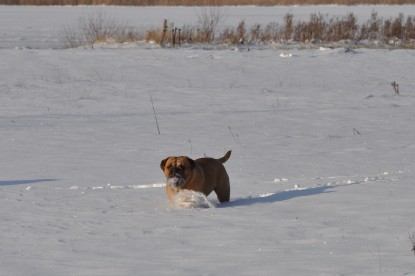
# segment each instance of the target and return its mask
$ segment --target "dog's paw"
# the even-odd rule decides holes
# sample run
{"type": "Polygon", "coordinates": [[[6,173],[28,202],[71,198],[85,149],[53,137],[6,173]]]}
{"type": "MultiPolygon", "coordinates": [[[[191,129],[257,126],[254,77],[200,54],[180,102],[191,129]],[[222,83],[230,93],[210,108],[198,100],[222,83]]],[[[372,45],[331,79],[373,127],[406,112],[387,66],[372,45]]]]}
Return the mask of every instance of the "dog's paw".
{"type": "Polygon", "coordinates": [[[214,208],[214,206],[207,198],[203,193],[197,192],[190,190],[181,190],[181,191],[174,195],[174,201],[173,205],[178,208],[190,209],[197,208],[214,208]]]}

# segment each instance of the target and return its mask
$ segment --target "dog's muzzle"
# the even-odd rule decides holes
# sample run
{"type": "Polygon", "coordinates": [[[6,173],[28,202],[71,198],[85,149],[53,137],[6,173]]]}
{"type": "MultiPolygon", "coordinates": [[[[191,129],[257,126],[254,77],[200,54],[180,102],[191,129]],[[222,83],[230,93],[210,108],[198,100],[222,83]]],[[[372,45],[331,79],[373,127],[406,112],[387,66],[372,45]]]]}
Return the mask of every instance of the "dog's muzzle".
{"type": "Polygon", "coordinates": [[[185,180],[183,177],[179,168],[173,168],[170,173],[169,177],[167,181],[168,184],[174,187],[180,187],[184,186],[185,182],[185,180]]]}
{"type": "Polygon", "coordinates": [[[183,178],[174,177],[170,177],[168,180],[168,184],[174,187],[178,187],[179,188],[183,186],[184,186],[185,182],[185,179],[183,178]]]}

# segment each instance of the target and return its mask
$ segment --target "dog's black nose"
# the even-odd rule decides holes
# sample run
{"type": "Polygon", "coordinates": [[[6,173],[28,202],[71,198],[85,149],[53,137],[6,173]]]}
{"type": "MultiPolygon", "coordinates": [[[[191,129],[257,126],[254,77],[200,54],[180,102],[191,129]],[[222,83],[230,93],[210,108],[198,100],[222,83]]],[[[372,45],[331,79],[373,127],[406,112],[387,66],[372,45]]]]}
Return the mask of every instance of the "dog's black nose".
{"type": "Polygon", "coordinates": [[[182,170],[178,167],[173,167],[170,171],[170,175],[174,176],[175,175],[181,175],[182,170]]]}

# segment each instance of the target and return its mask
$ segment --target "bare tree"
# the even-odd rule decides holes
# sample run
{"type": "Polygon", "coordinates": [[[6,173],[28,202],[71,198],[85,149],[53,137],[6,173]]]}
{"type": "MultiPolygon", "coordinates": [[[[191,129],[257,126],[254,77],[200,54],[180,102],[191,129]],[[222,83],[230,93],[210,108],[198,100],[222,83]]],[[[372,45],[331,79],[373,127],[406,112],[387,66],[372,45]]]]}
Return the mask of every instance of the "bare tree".
{"type": "Polygon", "coordinates": [[[215,40],[215,36],[219,29],[221,24],[223,24],[225,20],[225,16],[223,10],[219,7],[210,6],[212,7],[205,7],[201,8],[200,13],[196,16],[198,16],[198,20],[196,25],[198,36],[197,40],[200,42],[205,42],[210,43],[215,40]]]}

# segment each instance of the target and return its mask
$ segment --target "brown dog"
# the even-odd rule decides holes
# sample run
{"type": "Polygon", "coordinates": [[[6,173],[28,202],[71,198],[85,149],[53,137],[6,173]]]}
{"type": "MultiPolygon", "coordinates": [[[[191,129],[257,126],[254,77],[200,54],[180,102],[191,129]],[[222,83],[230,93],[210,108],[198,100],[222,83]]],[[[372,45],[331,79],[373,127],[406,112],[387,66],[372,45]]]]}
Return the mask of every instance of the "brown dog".
{"type": "Polygon", "coordinates": [[[228,175],[223,165],[229,158],[231,154],[230,150],[221,158],[217,159],[205,157],[194,160],[186,156],[169,157],[161,161],[160,166],[164,173],[167,179],[166,190],[168,196],[171,202],[174,202],[174,195],[183,189],[191,190],[202,193],[207,196],[214,190],[220,202],[227,202],[230,198],[230,184],[228,175]]]}

